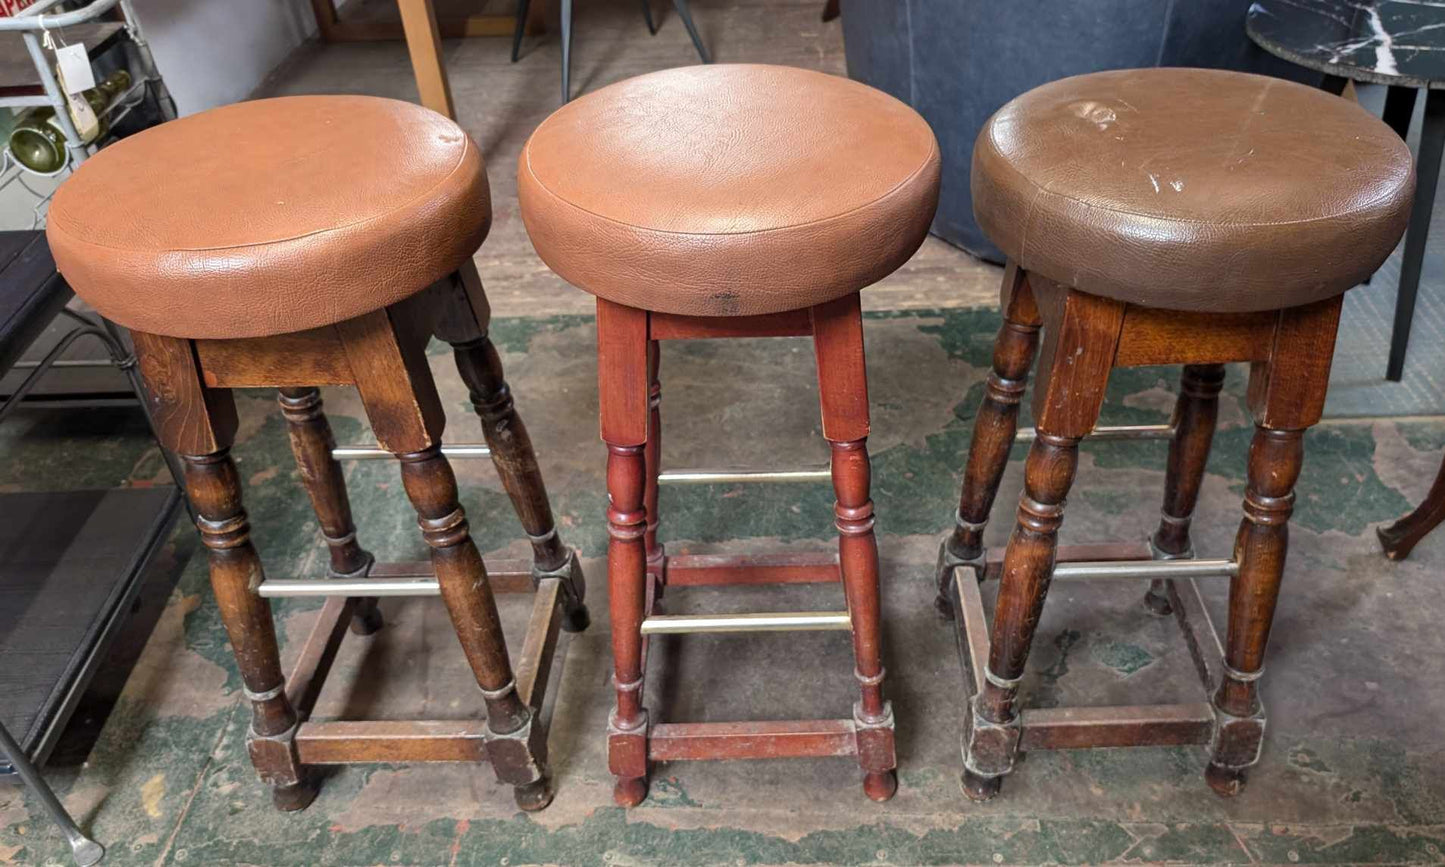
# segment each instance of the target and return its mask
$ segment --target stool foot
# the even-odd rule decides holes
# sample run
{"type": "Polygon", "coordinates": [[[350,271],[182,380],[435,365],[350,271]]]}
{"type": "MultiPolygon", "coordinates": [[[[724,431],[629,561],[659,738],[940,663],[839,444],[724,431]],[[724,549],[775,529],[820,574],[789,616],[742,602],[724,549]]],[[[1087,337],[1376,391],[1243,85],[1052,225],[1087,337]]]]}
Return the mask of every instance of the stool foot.
{"type": "Polygon", "coordinates": [[[315,799],[319,791],[319,784],[313,779],[309,778],[295,784],[276,786],[272,787],[272,798],[275,808],[283,812],[294,812],[302,810],[309,806],[315,799]]]}
{"type": "Polygon", "coordinates": [[[1145,608],[1156,616],[1168,616],[1174,612],[1162,579],[1153,579],[1144,599],[1145,608]]]}
{"type": "Polygon", "coordinates": [[[863,785],[865,794],[874,802],[885,802],[891,799],[897,791],[898,784],[895,770],[890,770],[883,772],[872,772],[865,774],[863,785]]]}
{"type": "Polygon", "coordinates": [[[519,786],[514,789],[514,798],[517,805],[521,810],[528,812],[537,812],[549,806],[555,796],[555,791],[550,774],[546,774],[542,779],[530,784],[519,786]]]}
{"type": "Polygon", "coordinates": [[[648,790],[648,780],[644,777],[619,779],[614,787],[614,802],[620,807],[635,807],[647,798],[648,790]]]}
{"type": "Polygon", "coordinates": [[[585,604],[579,604],[570,608],[564,608],[563,618],[561,624],[562,630],[569,633],[579,633],[585,631],[590,625],[590,614],[585,604]]]}
{"type": "Polygon", "coordinates": [[[1241,794],[1247,781],[1247,776],[1244,769],[1227,768],[1211,763],[1207,768],[1205,774],[1206,781],[1213,791],[1221,797],[1230,798],[1241,794]]]}
{"type": "Polygon", "coordinates": [[[960,783],[964,795],[974,802],[986,802],[995,797],[1000,791],[1003,776],[986,777],[965,769],[961,776],[960,783]]]}
{"type": "Polygon", "coordinates": [[[350,626],[351,633],[358,636],[370,636],[381,630],[384,625],[384,618],[375,599],[366,599],[358,609],[352,619],[350,626]]]}

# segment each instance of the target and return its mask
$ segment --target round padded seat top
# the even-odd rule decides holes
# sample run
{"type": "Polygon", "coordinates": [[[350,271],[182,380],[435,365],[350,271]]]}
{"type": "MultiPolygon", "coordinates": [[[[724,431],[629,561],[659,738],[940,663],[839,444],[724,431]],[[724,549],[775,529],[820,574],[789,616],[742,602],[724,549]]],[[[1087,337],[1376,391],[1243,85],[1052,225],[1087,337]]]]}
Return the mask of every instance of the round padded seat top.
{"type": "Polygon", "coordinates": [[[1046,84],[1009,102],[988,121],[977,140],[971,167],[975,215],[987,235],[1022,269],[1089,293],[1165,309],[1238,312],[1287,308],[1338,295],[1370,276],[1392,250],[1406,226],[1415,184],[1411,154],[1397,134],[1352,101],[1284,80],[1227,71],[1159,68],[1086,74],[1046,84]]]}
{"type": "Polygon", "coordinates": [[[708,65],[665,70],[613,84],[572,101],[545,120],[527,141],[519,159],[518,184],[522,217],[537,252],[551,269],[578,288],[627,306],[668,313],[707,316],[764,314],[804,308],[851,294],[891,273],[914,253],[925,237],[937,204],[940,154],[930,128],[914,110],[888,95],[847,79],[795,68],[761,65],[708,65]]]}
{"type": "Polygon", "coordinates": [[[238,103],[166,123],[113,144],[83,164],[58,189],[49,212],[47,234],[57,265],[76,293],[107,317],[134,330],[184,338],[242,338],[291,332],[332,324],[385,307],[418,292],[455,269],[478,249],[490,225],[490,198],[483,162],[477,148],[455,123],[420,106],[393,100],[360,96],[300,96],[238,103]]]}

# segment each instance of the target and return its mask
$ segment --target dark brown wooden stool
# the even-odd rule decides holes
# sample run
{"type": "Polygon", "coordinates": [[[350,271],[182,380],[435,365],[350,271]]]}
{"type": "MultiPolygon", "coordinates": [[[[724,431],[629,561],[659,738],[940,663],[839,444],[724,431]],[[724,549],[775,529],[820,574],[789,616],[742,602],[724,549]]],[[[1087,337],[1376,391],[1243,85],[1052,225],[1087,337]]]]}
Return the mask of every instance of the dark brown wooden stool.
{"type": "Polygon", "coordinates": [[[416,105],[365,97],[303,97],[242,103],[166,124],[106,148],[61,187],[50,210],[48,236],[59,267],[78,293],[104,315],[130,328],[161,438],[185,463],[185,483],[209,557],[212,583],[254,714],[247,742],[253,763],[281,810],[302,809],[315,796],[312,765],[422,761],[489,761],[524,810],[542,809],[552,796],[540,710],[559,630],[586,628],[583,579],[576,555],[558,537],[541,475],[488,333],[489,309],[471,258],[491,224],[488,187],[480,153],[457,125],[416,105]],[[308,719],[347,627],[366,635],[381,626],[376,596],[441,594],[486,702],[486,721],[315,721],[308,719]],[[331,554],[325,580],[268,580],[252,544],[237,471],[229,452],[238,426],[232,388],[279,387],[292,447],[331,554]],[[378,564],[359,542],[317,385],[355,385],[381,448],[396,455],[432,564],[378,564]],[[501,478],[533,546],[533,563],[484,565],[471,536],[441,439],[446,418],[424,352],[433,334],[451,344],[501,478]],[[283,678],[268,596],[329,596],[289,678],[283,678]],[[510,665],[492,592],[534,590],[537,594],[519,666],[510,665]]]}
{"type": "Polygon", "coordinates": [[[646,798],[649,761],[857,756],[869,798],[887,800],[896,788],[892,709],[883,698],[878,564],[866,442],[869,422],[859,290],[893,271],[920,246],[937,203],[939,155],[931,130],[915,112],[890,97],[846,79],[767,65],[680,68],[635,78],[581,97],[543,122],[525,146],[519,164],[519,199],[529,235],[544,261],[567,281],[597,296],[602,438],[608,446],[609,581],[616,706],[608,725],[609,767],[618,779],[614,799],[628,807],[646,798]],[[810,335],[815,344],[824,437],[830,443],[840,552],[834,556],[667,556],[658,540],[657,488],[661,443],[657,346],[661,340],[810,335]],[[860,698],[850,718],[806,721],[653,724],[642,699],[648,636],[663,633],[782,631],[801,629],[851,630],[860,698]],[[656,607],[664,587],[840,581],[848,611],[664,616],[656,607]]]}
{"type": "Polygon", "coordinates": [[[1344,292],[1375,271],[1403,232],[1414,186],[1409,152],[1390,129],[1352,104],[1283,80],[1219,71],[1154,69],[1091,74],[1044,85],[1004,106],[986,125],[975,148],[972,179],[975,210],[983,227],[1009,258],[1002,293],[1004,318],[967,462],[955,529],[941,547],[938,576],[943,611],[955,616],[972,700],[964,738],[964,791],[977,800],[995,795],[1018,750],[1208,743],[1208,782],[1220,795],[1236,795],[1260,753],[1265,716],[1257,688],[1285,561],[1287,533],[1305,430],[1320,419],[1344,292]],[[1176,615],[1211,703],[1020,710],[1019,685],[1050,581],[1060,578],[1150,578],[1146,601],[1152,612],[1176,615]],[[1078,460],[1078,443],[1095,429],[1111,368],[1163,364],[1185,364],[1176,407],[1161,522],[1148,544],[1057,548],[1057,535],[1078,460]],[[1209,451],[1226,362],[1251,362],[1248,404],[1257,426],[1249,456],[1243,519],[1231,559],[1195,560],[1188,532],[1209,451]],[[1042,352],[1032,406],[1036,426],[1016,523],[1001,562],[983,550],[982,535],[1016,432],[1017,411],[1043,328],[1042,352]],[[1222,648],[1194,580],[1215,576],[1231,579],[1227,636],[1222,648]],[[978,584],[991,574],[1001,580],[991,630],[986,622],[978,584]]]}

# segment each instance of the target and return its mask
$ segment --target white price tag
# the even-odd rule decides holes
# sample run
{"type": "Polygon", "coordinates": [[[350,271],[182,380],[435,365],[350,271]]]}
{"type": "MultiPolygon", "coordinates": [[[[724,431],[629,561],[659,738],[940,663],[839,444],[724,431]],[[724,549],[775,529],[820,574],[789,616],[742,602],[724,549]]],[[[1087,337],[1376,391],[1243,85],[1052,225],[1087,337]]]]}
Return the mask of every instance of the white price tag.
{"type": "Polygon", "coordinates": [[[60,46],[56,51],[57,64],[62,86],[66,93],[75,94],[95,87],[95,80],[85,47],[82,43],[60,46]]]}

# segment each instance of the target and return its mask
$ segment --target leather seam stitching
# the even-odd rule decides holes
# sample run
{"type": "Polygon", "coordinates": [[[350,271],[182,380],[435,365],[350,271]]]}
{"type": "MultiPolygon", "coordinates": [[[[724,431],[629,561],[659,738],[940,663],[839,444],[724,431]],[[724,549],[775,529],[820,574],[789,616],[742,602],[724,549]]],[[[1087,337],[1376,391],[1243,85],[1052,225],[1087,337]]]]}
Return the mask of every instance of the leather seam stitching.
{"type": "Polygon", "coordinates": [[[777,227],[739,232],[687,232],[656,228],[622,221],[595,212],[566,200],[546,186],[533,170],[530,157],[530,141],[524,151],[526,169],[539,189],[561,204],[573,210],[610,224],[628,229],[675,237],[710,238],[759,236],[794,231],[823,225],[846,218],[882,203],[910,184],[932,164],[941,159],[941,151],[935,138],[929,133],[933,143],[929,153],[919,166],[897,184],[873,200],[861,204],[841,213],[804,222],[777,227]]]}
{"type": "Polygon", "coordinates": [[[1162,216],[1096,204],[1075,197],[1052,191],[1034,181],[1015,168],[999,147],[993,136],[993,127],[990,123],[988,141],[990,148],[1008,171],[1037,191],[1034,202],[1044,194],[1094,210],[1166,223],[1172,223],[1245,229],[1323,223],[1352,216],[1399,196],[1406,187],[1382,194],[1376,198],[1348,210],[1295,220],[1248,222],[1228,222],[1180,217],[1162,216]]]}
{"type": "Polygon", "coordinates": [[[79,236],[64,229],[63,220],[56,228],[77,242],[94,248],[128,254],[137,254],[149,256],[161,256],[182,253],[200,253],[262,249],[324,235],[343,232],[394,216],[429,197],[433,192],[443,186],[461,170],[468,152],[476,148],[465,131],[466,143],[455,165],[442,178],[415,197],[388,211],[338,226],[329,226],[304,233],[285,237],[232,245],[204,247],[174,247],[157,250],[141,250],[130,247],[117,247],[98,243],[79,236]]]}

